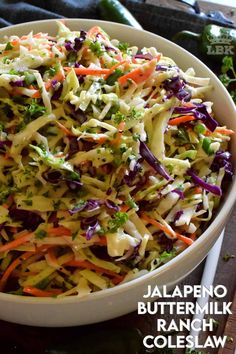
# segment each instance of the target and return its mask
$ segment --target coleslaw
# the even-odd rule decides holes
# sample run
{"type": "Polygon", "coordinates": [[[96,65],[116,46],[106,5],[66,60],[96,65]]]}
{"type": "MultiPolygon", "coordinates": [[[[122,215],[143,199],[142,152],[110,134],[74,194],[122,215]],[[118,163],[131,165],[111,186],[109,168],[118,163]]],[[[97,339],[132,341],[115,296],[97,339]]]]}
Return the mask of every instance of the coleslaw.
{"type": "Polygon", "coordinates": [[[155,48],[138,48],[109,37],[101,28],[96,26],[87,31],[72,31],[60,20],[58,33],[55,38],[45,33],[30,33],[22,37],[12,36],[0,45],[0,284],[0,291],[20,295],[65,297],[71,295],[84,296],[90,293],[116,286],[155,269],[176,256],[194,242],[206,228],[220,202],[224,187],[232,177],[231,155],[228,146],[233,131],[220,125],[215,118],[211,102],[205,100],[205,95],[212,89],[209,78],[196,77],[194,69],[181,70],[171,58],[166,57],[155,48]]]}

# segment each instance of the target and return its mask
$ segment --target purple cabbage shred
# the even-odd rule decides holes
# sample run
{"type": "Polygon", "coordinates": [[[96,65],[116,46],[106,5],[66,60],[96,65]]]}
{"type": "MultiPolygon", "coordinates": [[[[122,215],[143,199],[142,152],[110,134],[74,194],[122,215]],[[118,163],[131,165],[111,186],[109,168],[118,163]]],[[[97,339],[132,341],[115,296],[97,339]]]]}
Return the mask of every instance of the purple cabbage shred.
{"type": "Polygon", "coordinates": [[[95,221],[95,222],[89,225],[87,230],[86,231],[86,240],[91,240],[92,237],[95,233],[96,232],[99,225],[98,221],[95,221]]]}
{"type": "Polygon", "coordinates": [[[68,40],[66,40],[64,44],[67,51],[72,52],[78,52],[81,48],[86,38],[86,32],[82,30],[80,32],[80,37],[77,37],[74,39],[74,43],[68,40]]]}
{"type": "Polygon", "coordinates": [[[158,160],[153,154],[144,142],[140,141],[140,146],[139,150],[140,154],[150,166],[154,168],[154,170],[164,178],[167,180],[170,180],[171,178],[165,170],[164,168],[158,160]]]}
{"type": "Polygon", "coordinates": [[[177,76],[174,76],[176,77],[173,77],[164,81],[164,87],[169,94],[168,93],[168,97],[174,96],[178,98],[178,99],[182,101],[183,100],[186,102],[190,100],[191,98],[191,94],[187,91],[184,89],[185,85],[184,81],[179,78],[181,77],[177,76]]]}
{"type": "Polygon", "coordinates": [[[233,167],[231,161],[232,156],[230,152],[220,150],[216,152],[213,162],[211,166],[212,171],[216,172],[220,171],[218,170],[223,167],[225,172],[225,176],[224,177],[231,179],[233,175],[233,167]]]}
{"type": "Polygon", "coordinates": [[[23,79],[21,80],[11,81],[10,84],[12,87],[24,87],[24,80],[23,79]]]}
{"type": "Polygon", "coordinates": [[[153,56],[149,53],[145,53],[147,54],[136,54],[134,57],[134,58],[139,59],[152,60],[153,58],[153,56]]]}
{"type": "Polygon", "coordinates": [[[215,121],[211,115],[207,112],[207,107],[203,104],[195,104],[195,106],[193,107],[175,107],[173,113],[174,114],[185,114],[190,113],[194,115],[196,119],[201,120],[212,133],[218,125],[217,121],[215,121]]]}
{"type": "Polygon", "coordinates": [[[221,188],[215,185],[210,184],[206,182],[195,174],[192,169],[188,169],[187,172],[188,175],[191,176],[193,183],[200,186],[206,190],[210,192],[215,195],[220,196],[222,195],[222,191],[221,188]]]}
{"type": "Polygon", "coordinates": [[[177,189],[172,190],[172,193],[174,193],[178,194],[181,200],[185,199],[184,198],[184,194],[183,191],[179,190],[181,189],[175,188],[177,189]]]}

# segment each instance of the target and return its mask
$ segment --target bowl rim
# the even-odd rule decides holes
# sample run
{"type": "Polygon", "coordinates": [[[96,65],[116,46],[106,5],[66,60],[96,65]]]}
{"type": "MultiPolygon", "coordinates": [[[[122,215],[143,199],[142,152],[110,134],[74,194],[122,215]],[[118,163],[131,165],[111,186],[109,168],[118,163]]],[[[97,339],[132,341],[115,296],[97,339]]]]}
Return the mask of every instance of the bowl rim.
{"type": "MultiPolygon", "coordinates": [[[[94,301],[105,297],[119,294],[139,286],[146,284],[148,279],[152,280],[162,274],[169,271],[174,264],[180,264],[185,257],[190,256],[194,253],[200,251],[202,245],[208,237],[218,231],[219,228],[223,229],[222,224],[225,215],[229,215],[236,198],[236,178],[235,175],[220,208],[217,212],[217,217],[214,218],[210,224],[197,240],[189,247],[162,266],[146,274],[111,288],[98,291],[87,295],[88,296],[80,297],[74,295],[62,298],[47,298],[31,297],[24,295],[17,295],[0,292],[0,301],[5,301],[22,304],[24,303],[33,304],[57,305],[63,303],[68,304],[89,301],[94,301]]],[[[134,34],[138,32],[145,32],[146,35],[167,44],[174,48],[180,50],[195,62],[200,65],[203,70],[208,72],[216,81],[231,105],[231,108],[236,112],[236,108],[233,101],[228,92],[216,75],[202,61],[185,49],[165,38],[149,31],[138,29],[122,24],[114,22],[93,19],[81,18],[66,18],[64,19],[69,25],[75,23],[89,25],[109,25],[118,29],[133,31],[134,34]]],[[[62,19],[46,19],[44,20],[39,20],[26,22],[6,27],[0,28],[0,36],[4,35],[4,31],[13,31],[24,28],[25,26],[47,24],[52,25],[61,20],[62,19]]]]}

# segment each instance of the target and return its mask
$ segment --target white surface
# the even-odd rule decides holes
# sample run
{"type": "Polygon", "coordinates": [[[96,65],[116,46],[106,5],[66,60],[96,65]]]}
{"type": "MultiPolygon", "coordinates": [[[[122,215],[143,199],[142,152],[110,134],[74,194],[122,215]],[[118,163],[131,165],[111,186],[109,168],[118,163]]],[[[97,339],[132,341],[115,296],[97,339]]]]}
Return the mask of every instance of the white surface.
{"type": "MultiPolygon", "coordinates": [[[[194,244],[172,260],[158,269],[140,278],[114,288],[91,294],[86,298],[79,299],[74,296],[61,299],[45,298],[41,299],[0,293],[0,318],[8,321],[30,325],[47,326],[68,326],[86,324],[102,321],[126,314],[137,309],[137,302],[141,300],[143,295],[146,291],[148,285],[155,286],[167,285],[171,288],[191,272],[205,257],[223,229],[235,200],[236,192],[236,182],[234,181],[229,190],[226,201],[217,216],[208,228],[194,244]]],[[[198,74],[210,78],[214,89],[208,97],[214,102],[215,111],[220,122],[225,124],[230,128],[236,130],[235,106],[226,90],[213,73],[195,57],[175,44],[154,34],[118,24],[94,20],[85,20],[67,19],[67,23],[71,29],[87,29],[94,25],[99,25],[113,37],[142,47],[155,46],[167,56],[172,57],[181,68],[186,69],[193,66],[198,74]]],[[[38,32],[47,32],[54,36],[57,27],[55,20],[47,20],[5,28],[0,30],[0,37],[11,34],[23,35],[31,31],[38,32]]],[[[234,137],[232,144],[232,151],[236,151],[236,142],[234,137]]],[[[234,165],[236,165],[236,154],[234,154],[234,165]]]]}
{"type": "MultiPolygon", "coordinates": [[[[209,289],[211,285],[213,285],[214,280],[218,262],[222,244],[224,236],[224,232],[223,230],[220,236],[213,247],[212,248],[207,257],[201,281],[201,286],[209,289]]],[[[197,300],[198,305],[202,308],[207,304],[209,300],[209,296],[205,296],[207,297],[202,297],[197,300]]],[[[199,314],[195,314],[193,317],[193,320],[197,319],[202,321],[204,317],[203,313],[199,314]]],[[[197,331],[193,330],[189,334],[196,338],[200,335],[200,330],[197,331]]],[[[199,327],[201,327],[200,324],[199,327]]]]}

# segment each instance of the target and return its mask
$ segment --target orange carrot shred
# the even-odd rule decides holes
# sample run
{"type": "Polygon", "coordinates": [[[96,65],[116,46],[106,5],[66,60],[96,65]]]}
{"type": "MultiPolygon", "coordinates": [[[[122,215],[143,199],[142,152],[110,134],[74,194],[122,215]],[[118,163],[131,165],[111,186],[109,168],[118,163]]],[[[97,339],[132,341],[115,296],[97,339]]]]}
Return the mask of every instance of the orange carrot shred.
{"type": "Polygon", "coordinates": [[[29,287],[24,287],[23,290],[24,293],[29,294],[33,296],[40,297],[50,297],[58,295],[62,293],[62,290],[58,289],[53,289],[47,290],[49,291],[39,289],[35,287],[27,286],[29,287]]]}
{"type": "Polygon", "coordinates": [[[182,123],[185,123],[191,121],[196,120],[195,116],[191,115],[185,115],[183,116],[177,117],[170,120],[168,124],[171,125],[178,125],[182,123]]]}
{"type": "Polygon", "coordinates": [[[20,237],[9,242],[2,246],[0,246],[0,252],[10,251],[11,250],[25,243],[31,239],[34,235],[34,233],[27,233],[29,232],[25,233],[20,237]]]}
{"type": "Polygon", "coordinates": [[[24,253],[13,261],[8,267],[5,271],[0,280],[0,291],[3,291],[4,287],[5,288],[7,281],[9,278],[11,274],[22,261],[23,260],[25,260],[31,256],[34,252],[26,252],[24,253]]]}
{"type": "Polygon", "coordinates": [[[177,234],[174,230],[173,232],[170,230],[165,226],[160,223],[154,219],[150,218],[150,217],[143,213],[142,214],[141,218],[151,224],[155,226],[161,230],[165,233],[173,238],[174,237],[175,237],[184,242],[188,245],[190,245],[194,242],[191,239],[178,233],[177,234]]]}

